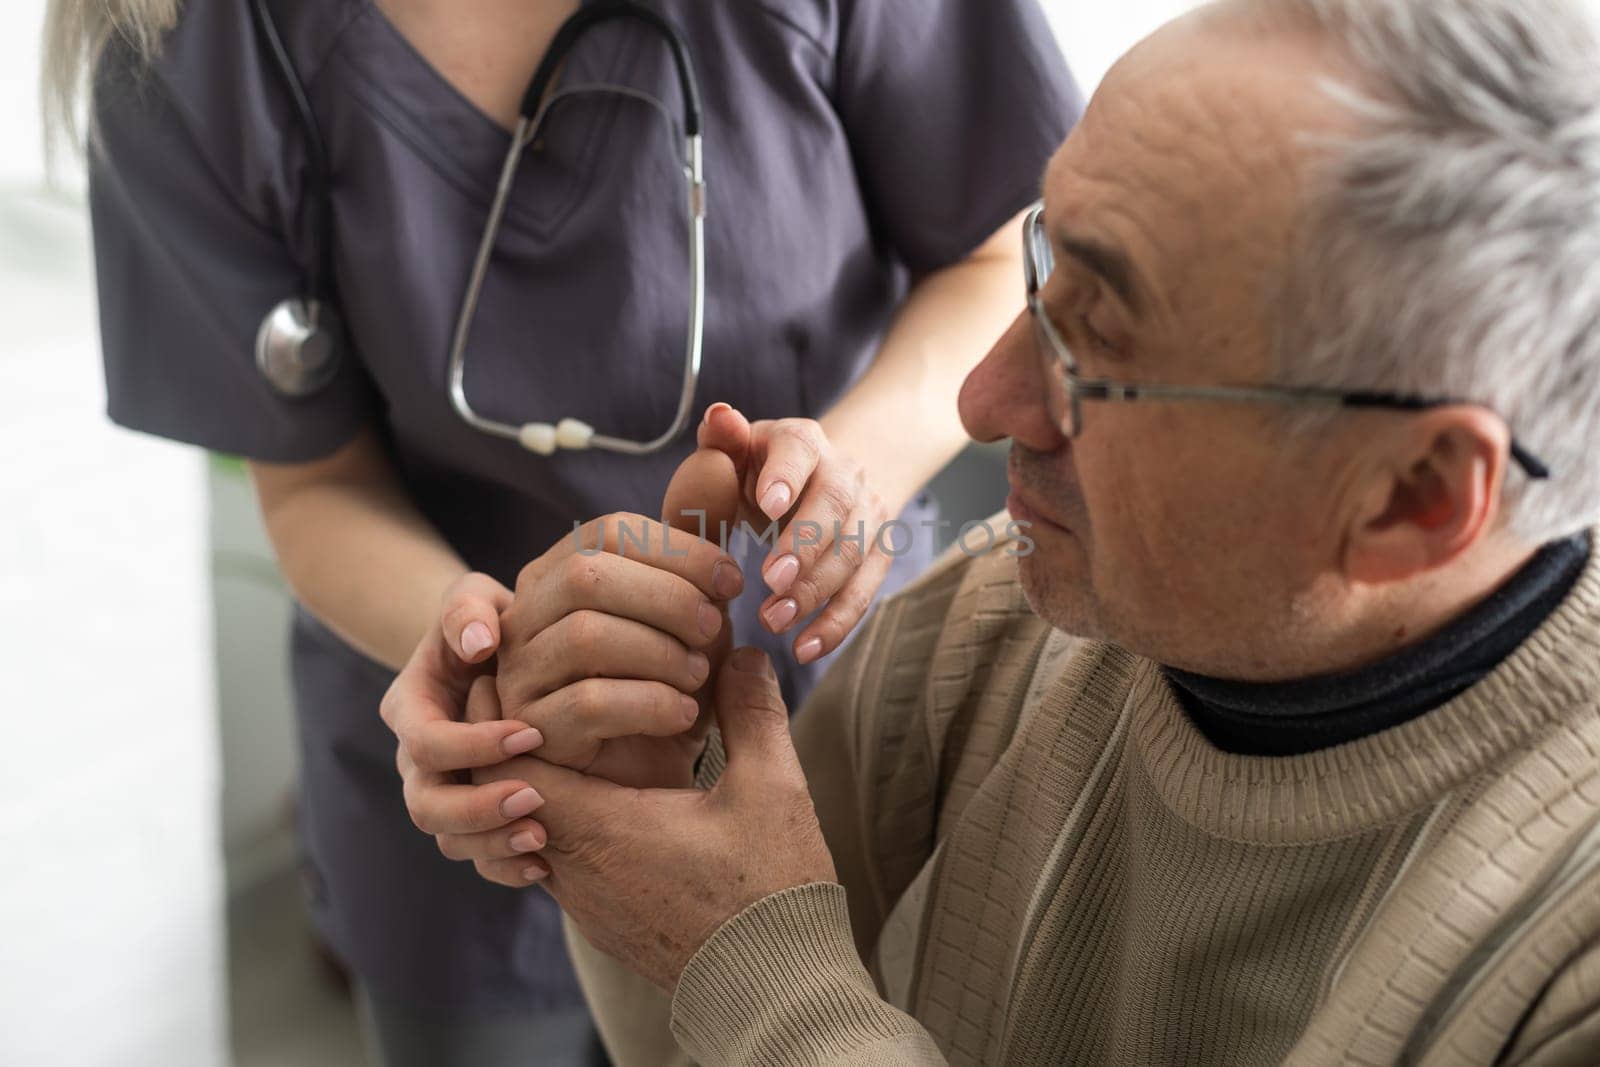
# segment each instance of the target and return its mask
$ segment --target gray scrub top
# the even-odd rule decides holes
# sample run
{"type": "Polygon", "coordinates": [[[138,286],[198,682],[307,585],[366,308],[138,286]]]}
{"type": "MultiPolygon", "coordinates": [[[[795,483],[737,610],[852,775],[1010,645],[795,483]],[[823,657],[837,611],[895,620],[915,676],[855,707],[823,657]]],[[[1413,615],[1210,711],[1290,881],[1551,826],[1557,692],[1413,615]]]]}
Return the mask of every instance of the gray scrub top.
{"type": "MultiPolygon", "coordinates": [[[[381,428],[411,498],[471,566],[512,583],[519,568],[588,518],[617,509],[655,514],[666,482],[693,442],[644,459],[589,452],[541,458],[464,426],[448,402],[446,370],[451,328],[510,136],[442,79],[369,1],[276,3],[285,37],[330,149],[338,298],[354,349],[331,388],[307,400],[282,400],[254,369],[252,339],[267,310],[300,290],[313,253],[304,137],[243,0],[188,0],[153,70],[139,71],[125,48],[113,46],[98,72],[90,188],[110,417],[124,426],[270,462],[307,461],[330,454],[368,422],[381,428]]],[[[709,204],[706,351],[696,410],[726,400],[753,418],[823,415],[866,369],[913,277],[958,261],[1035,197],[1042,169],[1082,106],[1036,0],[657,0],[687,36],[703,88],[709,204]]],[[[577,416],[604,432],[648,440],[668,425],[680,388],[688,293],[681,182],[672,145],[649,108],[591,104],[564,119],[520,167],[467,354],[467,392],[479,412],[513,423],[577,416]]],[[[389,999],[452,1010],[524,1012],[578,1001],[553,908],[544,893],[497,888],[445,859],[407,819],[393,762],[394,742],[375,711],[391,677],[300,611],[293,636],[293,668],[302,740],[304,829],[318,922],[360,977],[389,999]]],[[[650,92],[681,114],[670,57],[657,38],[626,21],[592,32],[566,65],[563,84],[614,81],[650,92]]],[[[761,582],[736,613],[740,640],[776,649],[792,699],[812,680],[753,620],[761,582]]],[[[926,559],[926,536],[886,584],[897,587],[926,559]]]]}

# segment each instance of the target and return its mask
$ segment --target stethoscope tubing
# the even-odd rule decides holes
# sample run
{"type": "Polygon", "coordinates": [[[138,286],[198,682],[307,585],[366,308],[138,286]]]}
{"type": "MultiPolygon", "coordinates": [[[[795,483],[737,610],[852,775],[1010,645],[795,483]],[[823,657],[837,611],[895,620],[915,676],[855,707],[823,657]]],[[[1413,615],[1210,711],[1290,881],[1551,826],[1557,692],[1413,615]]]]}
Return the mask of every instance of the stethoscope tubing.
{"type": "MultiPolygon", "coordinates": [[[[520,443],[527,450],[548,456],[559,450],[597,449],[640,457],[664,451],[681,438],[690,424],[703,361],[705,306],[705,220],[707,211],[701,96],[687,42],[679,28],[661,14],[633,0],[602,0],[581,8],[560,27],[528,86],[454,326],[448,363],[448,393],[453,409],[468,425],[484,433],[520,443]],[[547,93],[563,62],[588,30],[623,17],[643,22],[668,43],[683,96],[682,166],[687,188],[688,253],[691,286],[689,323],[682,388],[673,421],[664,433],[646,442],[600,434],[578,419],[516,425],[485,417],[472,408],[465,388],[465,351],[520,160],[531,137],[560,98],[583,88],[547,93]]],[[[308,278],[309,331],[317,332],[319,314],[330,320],[322,329],[334,330],[333,223],[329,156],[306,91],[293,65],[266,0],[251,0],[253,14],[306,136],[314,234],[319,245],[308,278]]],[[[660,100],[624,86],[604,86],[607,90],[636,97],[664,111],[660,100]]],[[[291,347],[305,344],[298,335],[289,339],[291,347]]],[[[257,337],[258,361],[265,344],[257,337]]],[[[262,328],[273,322],[277,309],[262,328]]]]}

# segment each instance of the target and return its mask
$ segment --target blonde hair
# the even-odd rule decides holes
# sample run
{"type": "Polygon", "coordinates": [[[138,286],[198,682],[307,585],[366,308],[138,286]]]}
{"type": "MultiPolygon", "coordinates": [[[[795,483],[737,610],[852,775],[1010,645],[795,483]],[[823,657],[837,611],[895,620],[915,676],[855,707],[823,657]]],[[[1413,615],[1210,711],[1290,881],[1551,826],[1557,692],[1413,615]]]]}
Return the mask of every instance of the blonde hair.
{"type": "Polygon", "coordinates": [[[176,22],[180,0],[50,0],[47,7],[43,39],[44,52],[41,81],[41,95],[48,149],[64,137],[81,144],[79,107],[84,89],[104,49],[114,36],[127,40],[146,60],[157,53],[163,36],[176,22]]]}

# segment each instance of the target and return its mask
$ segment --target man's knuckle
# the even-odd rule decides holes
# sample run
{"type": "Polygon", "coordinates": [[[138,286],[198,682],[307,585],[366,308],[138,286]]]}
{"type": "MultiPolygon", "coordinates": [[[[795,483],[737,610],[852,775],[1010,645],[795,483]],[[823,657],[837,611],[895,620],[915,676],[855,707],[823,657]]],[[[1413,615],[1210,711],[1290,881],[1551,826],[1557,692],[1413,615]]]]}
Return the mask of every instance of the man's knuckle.
{"type": "Polygon", "coordinates": [[[568,687],[566,695],[568,716],[579,729],[585,729],[603,708],[603,695],[600,687],[594,679],[587,679],[568,687]]]}
{"type": "Polygon", "coordinates": [[[400,744],[413,764],[420,770],[435,770],[435,757],[430,736],[421,730],[412,730],[400,739],[400,744]]]}
{"type": "Polygon", "coordinates": [[[406,805],[408,816],[413,824],[424,833],[436,834],[442,831],[436,826],[431,812],[414,797],[407,800],[406,805]]]}
{"type": "Polygon", "coordinates": [[[651,686],[648,710],[656,717],[665,722],[680,721],[683,713],[682,694],[672,687],[660,684],[651,686]]]}
{"type": "Polygon", "coordinates": [[[546,560],[542,556],[525,564],[518,572],[515,582],[515,590],[519,596],[537,585],[546,567],[546,560]]]}
{"type": "Polygon", "coordinates": [[[567,655],[582,657],[591,651],[596,642],[596,634],[597,616],[586,610],[580,610],[568,615],[564,621],[562,633],[567,655]]]}
{"type": "Polygon", "coordinates": [[[570,593],[579,595],[592,593],[602,585],[605,579],[603,557],[573,554],[564,561],[561,568],[561,583],[570,593]]]}
{"type": "Polygon", "coordinates": [[[693,681],[689,678],[690,668],[686,651],[674,641],[668,640],[654,642],[654,656],[658,665],[658,678],[672,678],[681,676],[687,681],[693,681]]]}

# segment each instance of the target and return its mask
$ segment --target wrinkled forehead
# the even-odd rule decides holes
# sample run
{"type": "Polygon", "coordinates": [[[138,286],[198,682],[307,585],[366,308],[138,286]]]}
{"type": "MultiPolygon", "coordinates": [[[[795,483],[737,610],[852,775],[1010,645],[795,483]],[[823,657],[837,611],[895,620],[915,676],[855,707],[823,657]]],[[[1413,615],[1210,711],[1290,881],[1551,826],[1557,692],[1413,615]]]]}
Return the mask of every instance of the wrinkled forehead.
{"type": "Polygon", "coordinates": [[[1051,163],[1044,186],[1050,227],[1121,247],[1151,289],[1156,314],[1180,317],[1195,300],[1194,290],[1281,269],[1304,198],[1317,135],[1333,133],[1348,123],[1325,87],[1335,70],[1326,43],[1315,37],[1238,18],[1221,19],[1201,13],[1173,22],[1131,51],[1108,74],[1076,130],[1051,163]]]}

